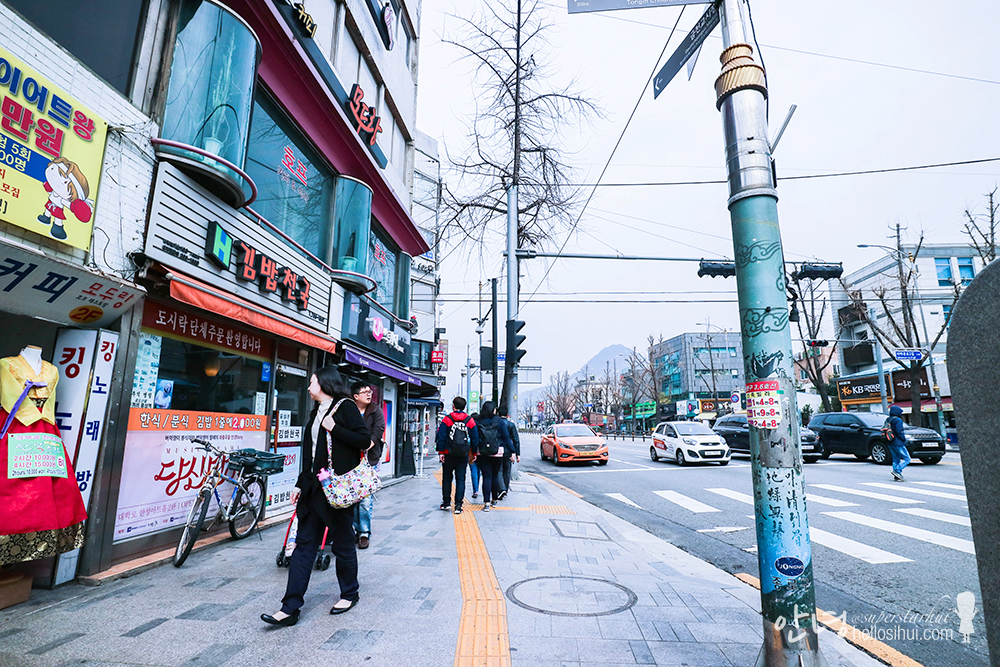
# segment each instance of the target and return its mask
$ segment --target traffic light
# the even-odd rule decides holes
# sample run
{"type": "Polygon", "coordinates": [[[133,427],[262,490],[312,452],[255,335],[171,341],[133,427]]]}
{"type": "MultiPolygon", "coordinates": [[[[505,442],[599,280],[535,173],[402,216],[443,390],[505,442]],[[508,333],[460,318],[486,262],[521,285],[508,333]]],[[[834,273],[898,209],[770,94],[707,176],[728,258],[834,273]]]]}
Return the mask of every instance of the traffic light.
{"type": "Polygon", "coordinates": [[[491,346],[480,346],[480,368],[484,371],[494,371],[495,369],[496,356],[494,348],[491,346]]]}
{"type": "Polygon", "coordinates": [[[517,320],[507,320],[506,325],[507,342],[506,349],[506,357],[505,361],[507,365],[512,366],[519,364],[521,358],[526,354],[526,350],[519,349],[526,337],[517,333],[525,326],[525,322],[517,320]]]}
{"type": "Polygon", "coordinates": [[[723,277],[735,276],[736,272],[735,262],[719,261],[709,261],[701,260],[697,276],[702,277],[707,276],[714,277],[718,276],[723,277]]]}
{"type": "Polygon", "coordinates": [[[808,340],[806,344],[810,347],[825,347],[829,345],[829,341],[825,340],[808,340]]]}
{"type": "Polygon", "coordinates": [[[841,264],[812,263],[802,263],[799,269],[792,271],[791,276],[792,280],[807,279],[820,279],[820,280],[840,278],[843,272],[843,268],[841,264]]]}

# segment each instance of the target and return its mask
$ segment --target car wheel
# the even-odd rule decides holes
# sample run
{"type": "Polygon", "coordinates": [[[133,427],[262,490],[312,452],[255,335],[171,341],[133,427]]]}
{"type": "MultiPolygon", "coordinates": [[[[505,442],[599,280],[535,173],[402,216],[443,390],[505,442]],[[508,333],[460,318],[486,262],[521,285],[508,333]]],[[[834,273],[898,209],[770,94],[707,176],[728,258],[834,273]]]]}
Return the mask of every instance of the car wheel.
{"type": "Polygon", "coordinates": [[[609,460],[606,459],[598,461],[598,465],[603,466],[607,465],[608,461],[609,460]]]}
{"type": "Polygon", "coordinates": [[[683,452],[681,449],[677,449],[675,457],[676,462],[679,466],[683,466],[687,465],[687,461],[683,452]]]}
{"type": "Polygon", "coordinates": [[[551,459],[554,465],[554,466],[558,467],[562,465],[558,457],[558,451],[554,448],[553,447],[552,453],[552,457],[551,459]]]}
{"type": "Polygon", "coordinates": [[[816,456],[815,456],[812,456],[808,457],[803,457],[804,462],[809,463],[815,463],[821,458],[816,456]]]}
{"type": "Polygon", "coordinates": [[[884,442],[876,441],[870,445],[870,454],[874,463],[881,465],[885,465],[891,463],[891,456],[887,446],[884,442]]]}
{"type": "Polygon", "coordinates": [[[729,461],[727,460],[723,461],[720,461],[719,465],[721,466],[725,466],[729,464],[729,461]]]}
{"type": "Polygon", "coordinates": [[[824,444],[821,438],[818,442],[818,446],[821,452],[820,457],[825,460],[830,458],[832,452],[829,447],[824,444]]]}
{"type": "Polygon", "coordinates": [[[540,457],[543,462],[547,458],[545,454],[544,447],[544,446],[540,444],[540,457]]]}
{"type": "Polygon", "coordinates": [[[653,462],[658,462],[659,458],[659,457],[654,446],[651,446],[649,451],[650,453],[650,457],[653,462]]]}
{"type": "Polygon", "coordinates": [[[924,457],[920,458],[921,462],[926,465],[932,465],[936,464],[940,462],[942,457],[937,456],[935,457],[924,457]]]}

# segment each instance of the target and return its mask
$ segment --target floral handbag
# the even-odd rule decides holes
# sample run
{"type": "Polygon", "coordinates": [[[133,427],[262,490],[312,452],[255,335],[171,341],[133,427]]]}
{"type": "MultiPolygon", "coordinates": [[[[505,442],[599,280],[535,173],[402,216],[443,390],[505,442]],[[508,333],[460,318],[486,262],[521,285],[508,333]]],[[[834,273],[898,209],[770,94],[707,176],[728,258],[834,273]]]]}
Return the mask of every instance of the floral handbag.
{"type": "MultiPolygon", "coordinates": [[[[345,508],[350,507],[378,491],[383,486],[376,470],[368,463],[367,456],[362,452],[361,461],[357,467],[339,476],[333,470],[332,465],[321,469],[317,475],[326,498],[331,507],[338,508],[345,508]]],[[[333,462],[329,436],[327,440],[328,462],[333,462]]],[[[341,405],[346,399],[342,399],[334,407],[331,413],[335,414],[341,405]]]]}

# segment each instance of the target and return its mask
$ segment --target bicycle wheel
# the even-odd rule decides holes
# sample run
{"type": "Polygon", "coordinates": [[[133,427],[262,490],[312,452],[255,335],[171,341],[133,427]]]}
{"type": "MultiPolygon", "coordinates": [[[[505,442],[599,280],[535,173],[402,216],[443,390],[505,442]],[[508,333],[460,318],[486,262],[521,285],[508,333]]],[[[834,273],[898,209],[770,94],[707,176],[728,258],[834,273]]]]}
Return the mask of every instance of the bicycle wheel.
{"type": "Polygon", "coordinates": [[[255,476],[246,478],[244,485],[246,492],[242,489],[238,489],[233,507],[232,518],[229,522],[229,529],[233,539],[241,539],[249,535],[256,526],[258,522],[264,496],[264,488],[263,479],[255,476]]]}
{"type": "Polygon", "coordinates": [[[189,555],[206,519],[209,506],[209,491],[205,490],[199,494],[189,513],[172,561],[175,567],[180,567],[189,555]]]}

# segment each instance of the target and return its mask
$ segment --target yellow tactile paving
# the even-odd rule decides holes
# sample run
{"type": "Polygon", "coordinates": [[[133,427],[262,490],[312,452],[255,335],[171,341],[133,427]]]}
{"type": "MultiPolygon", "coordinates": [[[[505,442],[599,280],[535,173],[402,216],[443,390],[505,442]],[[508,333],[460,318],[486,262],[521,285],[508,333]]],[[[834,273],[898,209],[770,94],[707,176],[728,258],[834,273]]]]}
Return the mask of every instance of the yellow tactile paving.
{"type": "Polygon", "coordinates": [[[572,515],[576,513],[567,507],[562,505],[531,505],[529,508],[539,514],[549,514],[572,515]]]}
{"type": "MultiPolygon", "coordinates": [[[[850,643],[862,649],[892,667],[923,667],[923,665],[893,648],[848,624],[844,623],[837,617],[827,612],[817,608],[816,613],[817,620],[831,630],[839,634],[850,643]]],[[[751,575],[743,573],[733,575],[759,590],[760,586],[759,580],[751,575]]]]}

